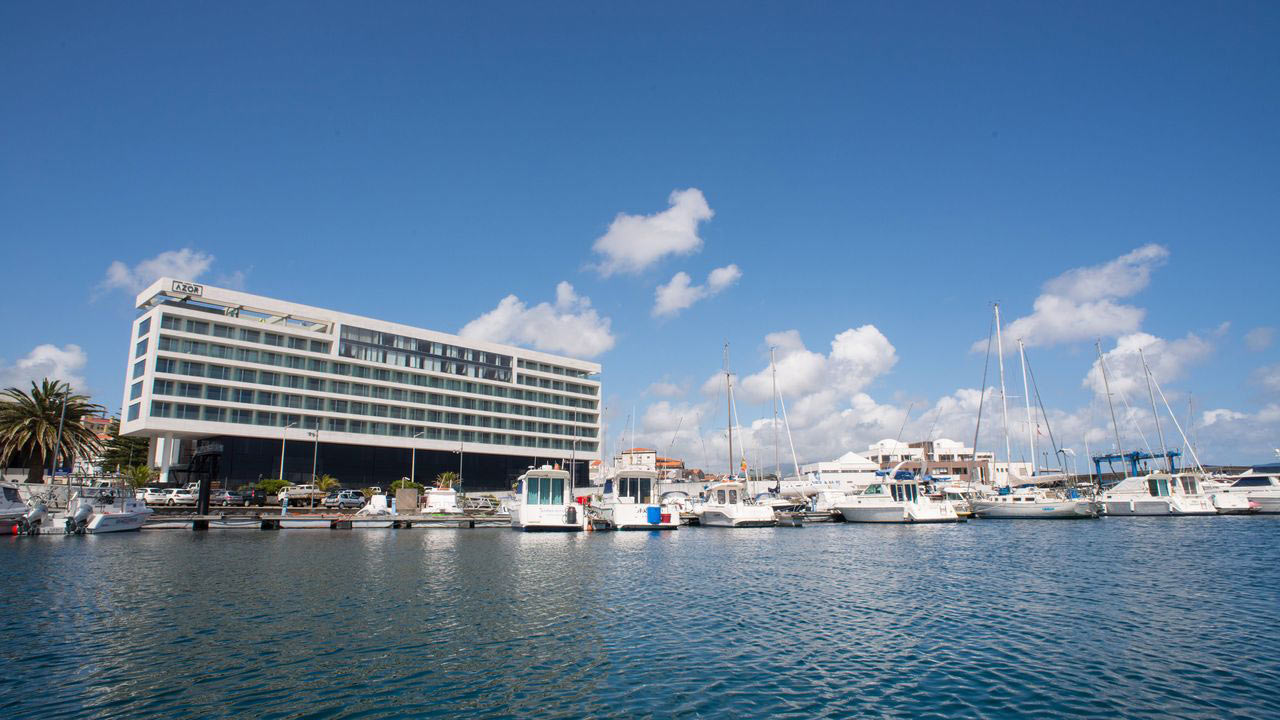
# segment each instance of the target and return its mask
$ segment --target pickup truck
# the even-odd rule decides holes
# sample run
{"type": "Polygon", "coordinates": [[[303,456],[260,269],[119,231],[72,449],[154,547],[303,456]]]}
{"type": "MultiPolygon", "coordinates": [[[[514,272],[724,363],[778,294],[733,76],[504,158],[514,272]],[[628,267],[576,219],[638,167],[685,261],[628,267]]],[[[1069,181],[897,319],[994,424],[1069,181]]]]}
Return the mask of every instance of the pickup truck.
{"type": "Polygon", "coordinates": [[[314,485],[308,484],[287,486],[279,491],[278,497],[282,503],[287,498],[290,505],[309,504],[313,502],[319,502],[325,498],[326,494],[314,485]]]}

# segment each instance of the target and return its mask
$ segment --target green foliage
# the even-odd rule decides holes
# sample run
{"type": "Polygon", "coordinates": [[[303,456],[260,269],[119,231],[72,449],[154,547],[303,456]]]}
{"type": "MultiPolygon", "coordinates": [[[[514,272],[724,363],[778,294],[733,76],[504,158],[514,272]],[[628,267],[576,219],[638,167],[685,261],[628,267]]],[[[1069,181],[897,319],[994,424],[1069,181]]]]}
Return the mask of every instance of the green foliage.
{"type": "Polygon", "coordinates": [[[113,419],[109,429],[110,439],[104,444],[102,465],[105,472],[118,469],[122,472],[126,472],[130,466],[136,466],[145,465],[148,461],[149,446],[150,442],[147,437],[123,437],[119,435],[120,425],[119,419],[113,419]]]}
{"type": "Polygon", "coordinates": [[[316,480],[315,484],[318,489],[324,492],[328,492],[339,488],[340,484],[338,479],[332,476],[325,474],[316,480]]]}
{"type": "Polygon", "coordinates": [[[131,488],[136,490],[150,483],[159,477],[158,469],[143,465],[123,467],[122,473],[124,481],[131,488]]]}
{"type": "Polygon", "coordinates": [[[361,490],[363,496],[367,499],[371,498],[376,493],[375,488],[371,487],[366,487],[361,490]]]}
{"type": "Polygon", "coordinates": [[[64,463],[96,456],[101,452],[102,445],[95,432],[83,422],[84,417],[100,414],[104,409],[99,405],[90,402],[86,395],[73,394],[67,383],[46,378],[38,385],[33,380],[29,393],[12,386],[0,393],[0,462],[7,462],[11,456],[24,452],[28,454],[28,482],[43,482],[44,470],[52,454],[59,454],[64,463]],[[60,424],[62,428],[60,446],[58,437],[60,424]]]}
{"type": "Polygon", "coordinates": [[[441,473],[436,476],[435,480],[437,487],[444,488],[452,488],[457,482],[459,477],[457,473],[452,471],[447,471],[441,473]]]}
{"type": "Polygon", "coordinates": [[[425,486],[420,483],[413,482],[406,478],[402,478],[390,484],[390,490],[395,491],[401,489],[405,489],[412,488],[421,491],[425,490],[425,486]]]}
{"type": "Polygon", "coordinates": [[[278,478],[266,478],[256,483],[254,487],[261,490],[270,495],[278,495],[281,489],[292,484],[278,478]]]}

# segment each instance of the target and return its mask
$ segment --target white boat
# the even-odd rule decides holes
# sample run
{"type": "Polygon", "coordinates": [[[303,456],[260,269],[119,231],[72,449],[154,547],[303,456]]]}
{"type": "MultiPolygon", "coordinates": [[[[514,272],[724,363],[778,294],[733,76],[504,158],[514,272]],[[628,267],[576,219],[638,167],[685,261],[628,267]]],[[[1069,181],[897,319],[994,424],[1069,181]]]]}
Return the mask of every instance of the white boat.
{"type": "Polygon", "coordinates": [[[1145,476],[1128,477],[1105,492],[1100,500],[1108,516],[1161,516],[1216,515],[1218,511],[1211,499],[1202,489],[1198,475],[1193,474],[1152,473],[1145,476]]]}
{"type": "Polygon", "coordinates": [[[700,525],[716,527],[764,527],[776,525],[774,511],[771,507],[749,503],[743,482],[729,481],[711,485],[706,491],[705,500],[697,506],[695,511],[700,525]]]}
{"type": "Polygon", "coordinates": [[[388,503],[388,497],[380,492],[371,495],[368,502],[352,516],[351,525],[353,529],[378,529],[389,528],[393,526],[397,513],[388,503]]]}
{"type": "Polygon", "coordinates": [[[15,484],[7,482],[0,482],[0,526],[11,526],[25,517],[31,508],[22,499],[18,488],[15,484]]]}
{"type": "Polygon", "coordinates": [[[989,519],[1064,519],[1095,518],[1099,515],[1097,504],[1091,500],[1077,496],[1072,498],[1073,493],[1060,490],[1035,487],[1019,487],[1008,493],[973,498],[968,501],[974,517],[989,519]]]}
{"type": "Polygon", "coordinates": [[[917,480],[893,480],[873,484],[847,498],[836,505],[836,509],[842,514],[846,522],[861,523],[943,523],[963,521],[949,501],[932,499],[922,489],[917,480]]]}
{"type": "Polygon", "coordinates": [[[65,530],[69,534],[99,534],[140,530],[153,511],[123,488],[95,492],[75,493],[70,499],[64,521],[65,530]]]}
{"type": "Polygon", "coordinates": [[[545,467],[537,469],[531,469],[518,478],[510,510],[510,524],[514,528],[527,531],[579,531],[585,528],[586,514],[575,502],[570,484],[570,474],[566,471],[545,467]]]}
{"type": "Polygon", "coordinates": [[[602,499],[596,509],[599,517],[615,530],[677,530],[680,523],[679,510],[674,511],[653,500],[659,477],[657,472],[640,469],[624,469],[619,471],[616,476],[605,481],[602,499]]]}
{"type": "Polygon", "coordinates": [[[279,529],[329,529],[333,527],[333,518],[322,516],[282,516],[279,521],[279,529]]]}
{"type": "Polygon", "coordinates": [[[451,488],[431,487],[424,493],[424,504],[420,508],[422,512],[433,514],[462,514],[463,512],[457,501],[457,492],[451,488]]]}
{"type": "Polygon", "coordinates": [[[1280,513],[1280,478],[1275,476],[1258,474],[1251,472],[1236,476],[1229,476],[1222,479],[1230,484],[1214,493],[1215,497],[1227,496],[1234,497],[1244,496],[1249,502],[1257,504],[1257,511],[1261,513],[1272,514],[1280,513]]]}

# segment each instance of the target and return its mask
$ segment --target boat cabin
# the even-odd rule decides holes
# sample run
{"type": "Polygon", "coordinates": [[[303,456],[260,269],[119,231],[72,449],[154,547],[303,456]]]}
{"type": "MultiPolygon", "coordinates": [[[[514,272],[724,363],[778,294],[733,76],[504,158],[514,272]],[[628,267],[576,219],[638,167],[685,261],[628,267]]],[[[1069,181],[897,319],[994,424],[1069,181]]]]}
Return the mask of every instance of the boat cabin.
{"type": "Polygon", "coordinates": [[[859,494],[865,498],[880,497],[898,502],[918,502],[922,494],[918,482],[897,482],[885,483],[881,482],[870,485],[859,494]]]}
{"type": "Polygon", "coordinates": [[[605,482],[604,493],[606,497],[612,496],[619,502],[637,504],[653,504],[655,491],[658,483],[657,473],[644,471],[628,470],[605,482]]]}
{"type": "Polygon", "coordinates": [[[567,504],[566,497],[572,502],[572,493],[568,491],[568,473],[564,471],[546,470],[531,470],[518,480],[515,494],[525,506],[535,506],[541,505],[552,506],[561,506],[567,504]]]}

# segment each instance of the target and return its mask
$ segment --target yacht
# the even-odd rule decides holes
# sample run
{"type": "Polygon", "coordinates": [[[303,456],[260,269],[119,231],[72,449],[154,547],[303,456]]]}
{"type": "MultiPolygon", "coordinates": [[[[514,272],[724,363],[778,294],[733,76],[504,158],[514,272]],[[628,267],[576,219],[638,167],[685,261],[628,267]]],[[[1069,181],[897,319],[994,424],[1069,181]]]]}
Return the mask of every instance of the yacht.
{"type": "Polygon", "coordinates": [[[773,508],[748,502],[744,483],[735,480],[712,484],[705,492],[705,500],[697,507],[696,512],[700,525],[722,527],[764,527],[776,525],[776,521],[773,508]]]}
{"type": "Polygon", "coordinates": [[[579,531],[585,529],[586,515],[574,501],[569,472],[544,466],[538,469],[531,469],[518,478],[510,511],[510,523],[513,528],[528,531],[579,531]]]}
{"type": "Polygon", "coordinates": [[[605,481],[602,500],[596,509],[600,517],[612,528],[618,530],[677,530],[680,523],[679,511],[654,500],[659,477],[657,472],[643,469],[625,469],[618,471],[616,476],[605,481]]]}
{"type": "Polygon", "coordinates": [[[992,519],[1064,519],[1097,518],[1099,514],[1097,503],[1081,496],[1074,490],[1051,489],[1024,485],[1002,494],[971,498],[969,502],[973,517],[992,519]]]}
{"type": "Polygon", "coordinates": [[[843,516],[846,522],[867,523],[942,523],[963,521],[950,501],[932,499],[923,491],[918,480],[902,480],[896,479],[872,484],[834,506],[843,516]]]}
{"type": "Polygon", "coordinates": [[[1194,474],[1151,473],[1145,476],[1128,477],[1105,492],[1100,501],[1109,516],[1160,516],[1211,515],[1218,514],[1218,510],[1201,486],[1199,477],[1194,474]]]}
{"type": "Polygon", "coordinates": [[[94,492],[87,490],[83,493],[77,492],[70,498],[65,518],[65,529],[68,534],[97,534],[140,530],[143,525],[153,512],[143,501],[139,500],[122,488],[94,492]]]}
{"type": "Polygon", "coordinates": [[[1229,476],[1223,479],[1228,482],[1227,486],[1215,493],[1215,498],[1224,497],[1235,497],[1244,496],[1250,503],[1257,504],[1257,512],[1271,514],[1280,513],[1280,477],[1256,474],[1251,472],[1236,476],[1229,476]]]}

